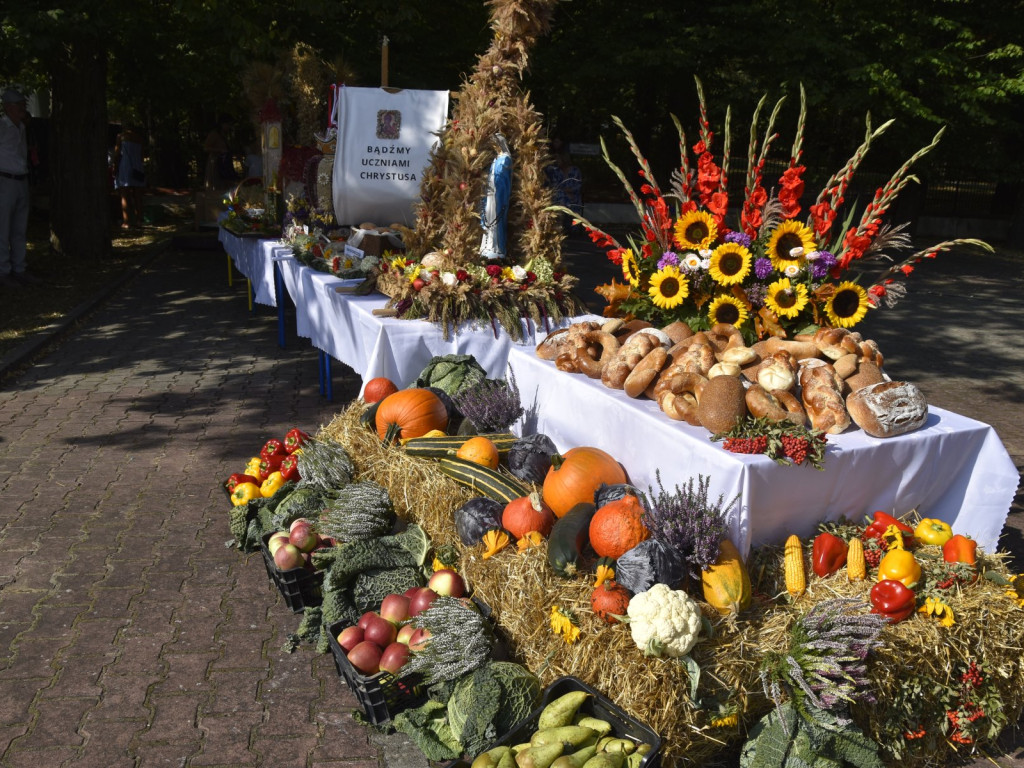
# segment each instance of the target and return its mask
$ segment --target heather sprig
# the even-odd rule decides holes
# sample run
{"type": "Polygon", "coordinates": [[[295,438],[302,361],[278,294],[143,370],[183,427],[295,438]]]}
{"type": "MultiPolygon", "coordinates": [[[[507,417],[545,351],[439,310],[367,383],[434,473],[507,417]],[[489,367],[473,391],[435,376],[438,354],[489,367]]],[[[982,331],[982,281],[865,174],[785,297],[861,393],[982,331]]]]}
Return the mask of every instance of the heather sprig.
{"type": "Polygon", "coordinates": [[[506,430],[521,417],[524,411],[521,402],[520,394],[514,375],[510,371],[510,377],[507,381],[486,379],[461,391],[454,399],[458,409],[480,432],[498,432],[506,430]]]}
{"type": "Polygon", "coordinates": [[[696,483],[692,477],[685,488],[677,485],[673,493],[666,492],[660,477],[660,471],[655,471],[659,491],[656,496],[652,487],[643,499],[645,510],[643,521],[653,537],[680,554],[692,578],[700,580],[702,571],[713,565],[717,559],[720,546],[727,533],[726,515],[738,499],[738,495],[727,504],[723,493],[714,504],[709,502],[708,493],[710,479],[699,474],[696,483]]]}

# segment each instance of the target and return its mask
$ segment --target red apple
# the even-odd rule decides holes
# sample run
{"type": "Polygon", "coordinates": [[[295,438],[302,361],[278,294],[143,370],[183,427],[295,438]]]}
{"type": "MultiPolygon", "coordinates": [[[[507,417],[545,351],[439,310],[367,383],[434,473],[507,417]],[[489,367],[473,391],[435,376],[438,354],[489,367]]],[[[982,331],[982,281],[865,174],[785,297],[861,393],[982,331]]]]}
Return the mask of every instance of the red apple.
{"type": "Polygon", "coordinates": [[[430,631],[425,628],[417,628],[410,639],[409,647],[411,651],[420,651],[424,649],[432,636],[430,631]]]}
{"type": "Polygon", "coordinates": [[[410,598],[404,595],[394,594],[389,594],[383,600],[380,607],[380,616],[397,625],[409,618],[409,610],[410,598]]]}
{"type": "Polygon", "coordinates": [[[417,276],[412,282],[412,286],[416,291],[420,291],[424,286],[426,284],[424,280],[417,276]]]}
{"type": "Polygon", "coordinates": [[[289,542],[304,552],[309,552],[316,548],[319,538],[309,523],[305,523],[291,527],[289,536],[289,542]]]}
{"type": "Polygon", "coordinates": [[[457,598],[461,597],[466,593],[465,583],[461,575],[455,571],[450,569],[441,569],[434,572],[428,582],[428,587],[432,589],[439,595],[457,598]]]}
{"type": "Polygon", "coordinates": [[[411,587],[404,592],[403,595],[411,599],[420,588],[422,587],[416,586],[411,587]]]}
{"type": "Polygon", "coordinates": [[[268,550],[272,556],[276,554],[277,549],[283,544],[289,542],[289,534],[283,531],[278,531],[270,536],[267,541],[267,546],[268,550]]]}
{"type": "Polygon", "coordinates": [[[396,675],[403,665],[408,661],[410,654],[410,647],[400,642],[393,642],[384,649],[379,662],[379,668],[383,671],[396,675]]]}
{"type": "Polygon", "coordinates": [[[410,600],[409,611],[410,617],[415,617],[424,611],[438,596],[434,590],[428,587],[420,587],[410,600]]]}
{"type": "Polygon", "coordinates": [[[368,623],[375,617],[380,616],[374,611],[366,611],[360,618],[356,625],[365,630],[368,623]]]}
{"type": "Polygon", "coordinates": [[[350,652],[353,648],[365,639],[363,629],[354,625],[345,628],[338,635],[337,640],[340,646],[344,649],[346,653],[350,652]]]}
{"type": "Polygon", "coordinates": [[[373,642],[383,648],[395,641],[397,636],[397,627],[390,622],[378,615],[374,615],[367,623],[364,628],[364,635],[365,639],[373,642]]]}
{"type": "Polygon", "coordinates": [[[382,648],[370,640],[364,640],[356,645],[348,652],[347,657],[357,671],[365,675],[372,675],[379,672],[379,665],[382,653],[382,648]]]}
{"type": "Polygon", "coordinates": [[[396,641],[397,642],[409,645],[412,637],[416,630],[414,626],[410,624],[406,624],[401,627],[398,630],[396,641]]]}
{"type": "Polygon", "coordinates": [[[289,543],[285,543],[279,546],[274,556],[274,561],[277,568],[283,571],[302,567],[303,563],[302,552],[296,547],[289,543]]]}
{"type": "Polygon", "coordinates": [[[297,518],[290,524],[289,529],[289,534],[298,526],[303,524],[307,525],[311,524],[309,520],[305,518],[297,518]]]}

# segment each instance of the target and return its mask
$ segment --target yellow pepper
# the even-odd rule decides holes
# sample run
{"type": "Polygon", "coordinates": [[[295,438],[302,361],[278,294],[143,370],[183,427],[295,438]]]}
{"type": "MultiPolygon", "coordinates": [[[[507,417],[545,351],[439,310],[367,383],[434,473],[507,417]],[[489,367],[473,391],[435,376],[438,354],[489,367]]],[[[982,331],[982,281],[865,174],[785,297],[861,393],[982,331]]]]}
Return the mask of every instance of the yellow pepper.
{"type": "Polygon", "coordinates": [[[882,558],[878,567],[878,581],[889,579],[899,581],[909,588],[916,586],[922,577],[922,569],[911,552],[901,549],[890,549],[882,558]]]}
{"type": "Polygon", "coordinates": [[[234,506],[240,506],[246,504],[253,499],[262,497],[260,485],[250,482],[245,483],[240,483],[234,490],[231,495],[231,501],[234,506]]]}
{"type": "Polygon", "coordinates": [[[914,530],[914,534],[915,538],[927,544],[940,546],[946,543],[953,535],[950,525],[943,521],[936,519],[926,518],[921,520],[914,530]]]}
{"type": "Polygon", "coordinates": [[[248,474],[254,477],[260,477],[260,466],[262,462],[262,458],[258,456],[250,457],[243,474],[248,474]]]}
{"type": "Polygon", "coordinates": [[[263,498],[270,498],[275,494],[285,482],[281,472],[276,471],[269,474],[260,487],[260,493],[263,498]]]}

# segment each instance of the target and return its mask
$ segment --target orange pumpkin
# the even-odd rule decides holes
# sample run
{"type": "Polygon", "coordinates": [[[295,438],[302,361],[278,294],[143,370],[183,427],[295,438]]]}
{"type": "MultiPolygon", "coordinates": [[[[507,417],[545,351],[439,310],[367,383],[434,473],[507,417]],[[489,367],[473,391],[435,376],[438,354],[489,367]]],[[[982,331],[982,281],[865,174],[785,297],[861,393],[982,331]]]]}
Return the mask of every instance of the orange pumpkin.
{"type": "Polygon", "coordinates": [[[491,469],[497,469],[499,462],[499,452],[495,444],[486,437],[475,436],[463,443],[456,452],[457,457],[485,466],[491,469]]]}
{"type": "Polygon", "coordinates": [[[520,540],[529,533],[536,531],[546,538],[550,533],[556,520],[552,511],[542,500],[540,494],[533,492],[527,496],[523,496],[508,503],[505,508],[502,515],[502,527],[511,533],[515,539],[520,540]]]}
{"type": "Polygon", "coordinates": [[[615,616],[626,616],[631,594],[626,588],[612,580],[603,583],[593,590],[591,597],[591,606],[595,616],[610,624],[620,623],[615,616]]]}
{"type": "Polygon", "coordinates": [[[368,404],[376,403],[382,400],[386,397],[399,391],[397,385],[392,381],[385,377],[376,377],[366,382],[363,391],[363,401],[368,404]]]}
{"type": "Polygon", "coordinates": [[[590,544],[599,557],[617,559],[641,542],[649,537],[649,532],[642,520],[644,508],[635,496],[626,495],[619,499],[604,505],[596,511],[591,521],[589,530],[590,544]]]}
{"type": "Polygon", "coordinates": [[[391,442],[398,438],[406,438],[419,437],[434,429],[445,431],[448,423],[448,414],[443,402],[433,392],[419,388],[412,388],[398,391],[384,398],[377,407],[375,422],[377,432],[382,441],[391,442]]]}
{"type": "Polygon", "coordinates": [[[557,517],[562,517],[577,504],[583,502],[593,503],[596,490],[603,484],[613,485],[627,482],[627,476],[620,464],[609,454],[600,449],[592,447],[576,447],[561,455],[552,456],[552,465],[545,478],[542,490],[544,499],[557,517]]]}

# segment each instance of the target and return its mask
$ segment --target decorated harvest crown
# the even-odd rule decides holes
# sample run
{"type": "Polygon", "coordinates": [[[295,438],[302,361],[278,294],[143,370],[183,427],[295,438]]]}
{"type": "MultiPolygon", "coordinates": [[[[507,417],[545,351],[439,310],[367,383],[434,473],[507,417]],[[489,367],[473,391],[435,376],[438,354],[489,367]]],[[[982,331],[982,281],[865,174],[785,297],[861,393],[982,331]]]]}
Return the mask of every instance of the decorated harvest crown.
{"type": "Polygon", "coordinates": [[[724,322],[738,327],[747,337],[788,336],[822,327],[853,327],[879,302],[893,303],[906,292],[898,279],[913,272],[915,263],[958,245],[974,245],[991,250],[987,243],[972,239],[948,240],[896,262],[884,251],[911,249],[906,227],[883,224],[882,219],[903,187],[916,177],[908,174],[911,165],[936,146],[942,132],[904,163],[886,184],[878,189],[855,226],[852,212],[839,228],[835,224],[849,183],[873,141],[892,124],[891,120],[872,130],[869,116],[864,141],[845,165],[828,180],[803,222],[799,221],[805,166],[800,164],[807,101],[802,87],[800,114],[788,166],[779,180],[779,192],[769,195],[762,182],[768,150],[779,135],[772,131],[784,98],[776,102],[759,148],[757,123],[766,98],[762,96],[751,121],[744,197],[736,229],[725,224],[728,205],[729,111],[726,116],[722,166],[716,165],[702,87],[697,79],[700,112],[699,139],[692,147],[697,167],[691,165],[685,133],[676,116],[671,116],[679,134],[680,166],[672,172],[670,191],[663,192],[628,129],[613,116],[639,163],[642,183],[638,194],[610,158],[602,139],[603,158],[622,182],[641,220],[641,236],[627,238],[627,246],[567,208],[557,208],[587,229],[593,242],[607,249],[608,258],[622,267],[625,284],[613,282],[598,289],[609,302],[605,315],[635,317],[661,326],[682,320],[698,331],[724,322]],[[872,284],[865,288],[846,272],[853,260],[884,259],[894,263],[872,284]]]}

